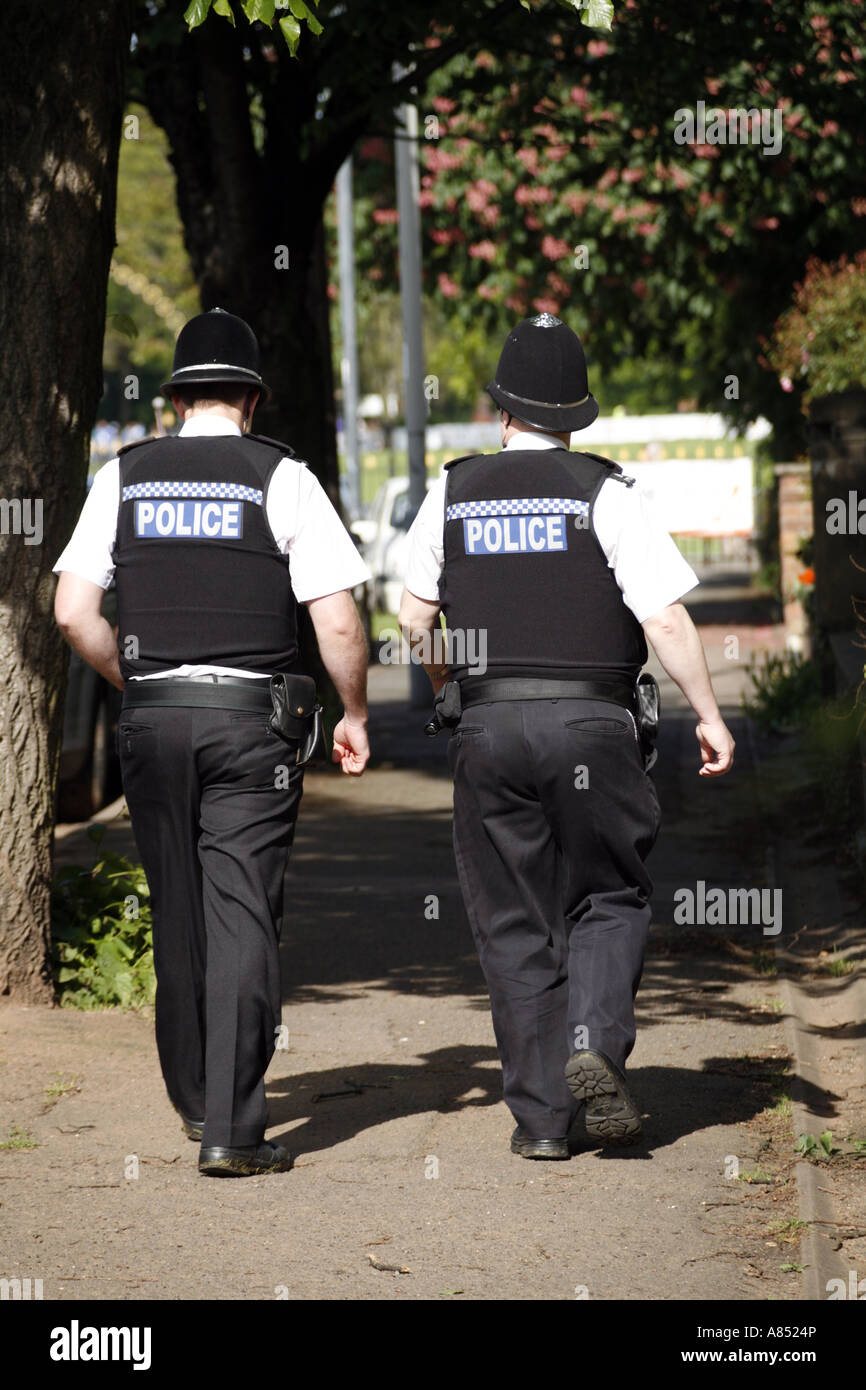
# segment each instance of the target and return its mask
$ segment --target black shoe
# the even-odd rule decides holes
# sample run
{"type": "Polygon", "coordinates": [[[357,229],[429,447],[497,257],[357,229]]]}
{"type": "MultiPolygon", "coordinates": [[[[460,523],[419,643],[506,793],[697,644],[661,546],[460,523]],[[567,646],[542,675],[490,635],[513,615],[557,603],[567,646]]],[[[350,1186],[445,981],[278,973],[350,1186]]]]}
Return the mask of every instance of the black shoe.
{"type": "Polygon", "coordinates": [[[192,1120],[185,1116],[181,1112],[181,1118],[183,1131],[189,1140],[201,1143],[205,1120],[192,1120]]]}
{"type": "Polygon", "coordinates": [[[511,1152],[528,1159],[557,1160],[566,1160],[570,1158],[569,1146],[566,1138],[535,1138],[528,1135],[518,1127],[514,1131],[511,1138],[511,1152]]]}
{"type": "Polygon", "coordinates": [[[258,1145],[239,1147],[223,1147],[219,1146],[201,1147],[198,1165],[199,1173],[211,1176],[226,1177],[249,1176],[288,1171],[293,1165],[293,1158],[282,1146],[262,1140],[258,1145]]]}
{"type": "Polygon", "coordinates": [[[625,1146],[634,1143],[641,1135],[640,1113],[628,1090],[624,1075],[605,1054],[591,1050],[583,1050],[573,1055],[566,1064],[565,1079],[575,1098],[585,1101],[585,1125],[590,1139],[604,1144],[625,1146]]]}
{"type": "Polygon", "coordinates": [[[203,1135],[204,1120],[198,1120],[192,1119],[185,1115],[179,1110],[177,1106],[173,1106],[181,1119],[183,1131],[187,1138],[193,1141],[200,1143],[203,1135]]]}

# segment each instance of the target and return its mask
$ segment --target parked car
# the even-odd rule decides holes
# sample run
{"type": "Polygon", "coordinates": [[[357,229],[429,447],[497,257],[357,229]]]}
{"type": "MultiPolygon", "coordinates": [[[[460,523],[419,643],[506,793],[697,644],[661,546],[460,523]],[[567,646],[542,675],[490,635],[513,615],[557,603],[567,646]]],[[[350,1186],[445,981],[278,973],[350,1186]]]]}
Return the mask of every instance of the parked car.
{"type": "Polygon", "coordinates": [[[370,607],[375,611],[394,613],[398,611],[404,580],[408,532],[418,510],[409,503],[409,479],[404,476],[390,478],[381,486],[367,516],[352,523],[351,529],[359,540],[363,556],[372,573],[370,607]]]}

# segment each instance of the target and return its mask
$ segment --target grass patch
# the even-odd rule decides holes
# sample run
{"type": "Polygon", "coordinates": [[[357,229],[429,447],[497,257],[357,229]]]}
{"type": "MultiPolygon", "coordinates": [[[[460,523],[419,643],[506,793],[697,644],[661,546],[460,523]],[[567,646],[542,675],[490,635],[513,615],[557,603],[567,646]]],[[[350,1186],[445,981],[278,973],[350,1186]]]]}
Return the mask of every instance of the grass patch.
{"type": "Polygon", "coordinates": [[[81,1078],[77,1076],[64,1078],[61,1073],[55,1073],[55,1080],[44,1087],[43,1094],[47,1106],[53,1105],[61,1098],[70,1092],[79,1090],[81,1078]]]}
{"type": "Polygon", "coordinates": [[[7,1139],[0,1141],[0,1150],[4,1151],[23,1150],[29,1150],[38,1147],[37,1142],[28,1131],[13,1123],[10,1128],[7,1139]]]}

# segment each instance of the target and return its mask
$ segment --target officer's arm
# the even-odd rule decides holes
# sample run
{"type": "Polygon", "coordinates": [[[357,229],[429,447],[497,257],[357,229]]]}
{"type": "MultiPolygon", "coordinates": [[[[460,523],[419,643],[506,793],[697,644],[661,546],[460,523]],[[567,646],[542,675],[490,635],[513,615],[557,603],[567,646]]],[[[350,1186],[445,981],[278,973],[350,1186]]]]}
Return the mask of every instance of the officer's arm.
{"type": "Polygon", "coordinates": [[[697,715],[699,722],[696,730],[703,765],[698,775],[709,776],[721,775],[729,770],[733,761],[734,741],[722,718],[714,695],[701,639],[686,610],[680,602],[675,602],[643,622],[642,627],[667,674],[676,682],[697,715]]]}
{"type": "MultiPolygon", "coordinates": [[[[404,588],[398,618],[405,639],[413,652],[435,656],[435,644],[431,639],[433,634],[440,626],[439,618],[440,607],[438,602],[422,599],[404,588]]],[[[432,684],[434,693],[438,692],[449,679],[449,667],[441,662],[433,661],[422,661],[423,666],[432,684]]]]}
{"type": "Polygon", "coordinates": [[[344,706],[344,716],[334,729],[332,761],[341,763],[342,771],[350,775],[360,775],[366,766],[370,753],[366,729],[368,717],[366,686],[368,659],[368,647],[351,591],[345,590],[308,601],[307,605],[314,627],[321,657],[344,706]]]}
{"type": "Polygon", "coordinates": [[[54,612],[56,620],[65,638],[77,653],[113,685],[122,691],[124,684],[119,667],[117,644],[114,633],[101,611],[104,592],[102,587],[70,571],[63,570],[60,575],[55,597],[54,612]]]}

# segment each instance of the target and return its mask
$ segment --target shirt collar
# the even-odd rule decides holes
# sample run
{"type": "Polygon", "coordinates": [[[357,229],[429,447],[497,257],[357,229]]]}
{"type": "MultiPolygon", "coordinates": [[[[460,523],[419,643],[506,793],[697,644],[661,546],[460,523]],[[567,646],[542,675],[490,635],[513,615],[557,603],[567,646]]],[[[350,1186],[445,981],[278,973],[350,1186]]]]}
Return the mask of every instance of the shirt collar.
{"type": "Polygon", "coordinates": [[[504,446],[504,451],[512,450],[528,450],[558,448],[567,448],[561,440],[550,434],[542,432],[536,432],[520,431],[513,435],[504,446]]]}
{"type": "Polygon", "coordinates": [[[200,415],[187,420],[182,425],[178,435],[182,437],[232,435],[241,436],[242,432],[236,424],[225,417],[216,415],[200,415]]]}

